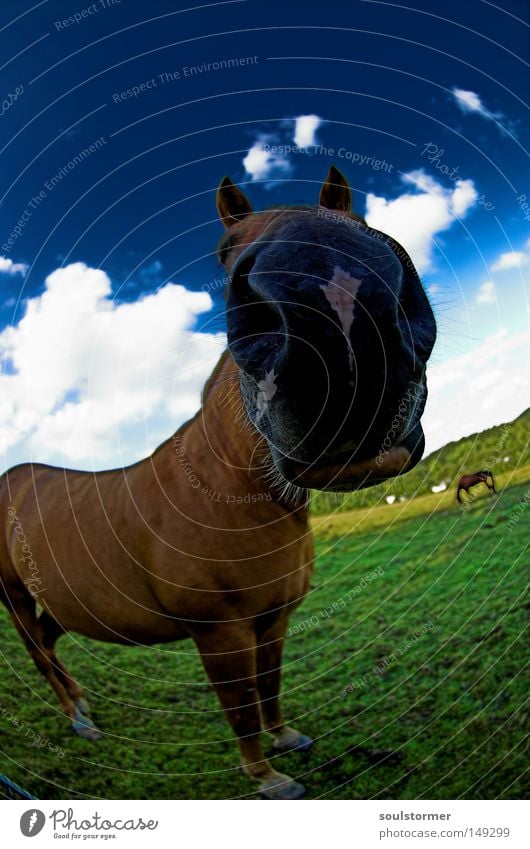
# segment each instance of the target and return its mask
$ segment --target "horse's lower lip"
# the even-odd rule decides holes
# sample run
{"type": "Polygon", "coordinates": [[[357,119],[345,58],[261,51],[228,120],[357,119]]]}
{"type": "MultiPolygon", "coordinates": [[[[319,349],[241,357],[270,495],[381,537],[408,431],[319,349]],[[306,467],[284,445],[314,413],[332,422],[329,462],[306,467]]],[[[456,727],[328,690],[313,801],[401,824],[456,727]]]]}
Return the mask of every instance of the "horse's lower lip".
{"type": "Polygon", "coordinates": [[[336,463],[312,468],[299,465],[295,465],[293,470],[296,476],[295,484],[303,487],[324,490],[342,490],[363,488],[403,473],[407,470],[411,459],[411,452],[403,446],[396,446],[388,451],[364,460],[352,462],[336,463]]]}

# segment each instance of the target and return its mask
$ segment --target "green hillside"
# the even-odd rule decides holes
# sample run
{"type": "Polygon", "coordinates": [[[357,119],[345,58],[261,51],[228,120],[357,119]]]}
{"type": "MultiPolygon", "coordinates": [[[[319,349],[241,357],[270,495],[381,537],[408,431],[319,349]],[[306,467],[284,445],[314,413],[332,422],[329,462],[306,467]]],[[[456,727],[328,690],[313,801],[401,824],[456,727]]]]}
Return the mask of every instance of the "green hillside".
{"type": "Polygon", "coordinates": [[[431,487],[445,481],[449,489],[454,486],[459,475],[485,468],[491,469],[495,475],[514,470],[530,461],[530,408],[513,421],[471,435],[447,444],[424,459],[409,473],[400,478],[393,479],[379,486],[349,494],[312,493],[312,512],[316,515],[374,505],[383,502],[386,496],[391,495],[408,500],[431,492],[431,487]]]}

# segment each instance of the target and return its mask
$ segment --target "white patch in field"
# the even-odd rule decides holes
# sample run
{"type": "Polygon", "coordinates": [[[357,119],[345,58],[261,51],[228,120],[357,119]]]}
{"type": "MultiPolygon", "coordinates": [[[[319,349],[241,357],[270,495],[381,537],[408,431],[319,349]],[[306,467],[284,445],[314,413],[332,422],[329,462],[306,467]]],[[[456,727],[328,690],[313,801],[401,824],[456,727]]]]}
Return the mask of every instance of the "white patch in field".
{"type": "Polygon", "coordinates": [[[448,489],[447,488],[447,482],[443,480],[440,484],[431,486],[431,491],[434,493],[439,493],[443,492],[448,489]]]}
{"type": "Polygon", "coordinates": [[[257,411],[258,409],[257,421],[259,421],[267,409],[269,401],[271,400],[276,393],[278,387],[275,382],[277,376],[275,373],[273,368],[270,372],[266,372],[265,379],[258,381],[258,390],[256,399],[257,411]]]}
{"type": "Polygon", "coordinates": [[[355,302],[356,296],[362,281],[353,277],[346,271],[335,265],[333,277],[328,284],[320,286],[324,293],[332,309],[336,312],[339,317],[343,331],[346,337],[348,345],[348,356],[350,369],[353,369],[353,350],[351,344],[350,333],[353,323],[355,311],[355,302]]]}

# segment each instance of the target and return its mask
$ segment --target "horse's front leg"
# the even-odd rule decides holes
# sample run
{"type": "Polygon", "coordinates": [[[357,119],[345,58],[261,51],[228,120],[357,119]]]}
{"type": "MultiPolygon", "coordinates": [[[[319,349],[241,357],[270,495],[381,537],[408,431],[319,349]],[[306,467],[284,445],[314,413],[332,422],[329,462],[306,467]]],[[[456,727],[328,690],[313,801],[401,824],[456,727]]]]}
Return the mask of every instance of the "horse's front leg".
{"type": "Polygon", "coordinates": [[[258,791],[268,799],[298,799],[305,793],[304,788],[290,777],[274,770],[263,754],[260,740],[261,724],[256,670],[256,637],[250,626],[237,623],[231,623],[212,626],[192,635],[200,651],[203,664],[214,687],[227,717],[238,739],[243,770],[251,778],[260,783],[258,791]]]}
{"type": "Polygon", "coordinates": [[[273,748],[279,753],[293,750],[306,751],[314,744],[312,739],[284,723],[281,712],[280,701],[281,663],[287,623],[287,619],[282,619],[260,636],[257,652],[257,681],[261,704],[261,710],[263,722],[263,728],[274,736],[273,748]]]}

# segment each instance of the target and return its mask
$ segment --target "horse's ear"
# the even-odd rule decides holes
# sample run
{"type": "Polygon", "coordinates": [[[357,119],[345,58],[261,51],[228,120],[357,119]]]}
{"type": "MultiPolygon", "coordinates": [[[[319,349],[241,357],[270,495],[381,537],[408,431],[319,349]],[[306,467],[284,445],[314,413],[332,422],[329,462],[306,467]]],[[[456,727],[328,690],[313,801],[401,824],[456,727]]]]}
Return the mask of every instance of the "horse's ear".
{"type": "Polygon", "coordinates": [[[229,177],[224,177],[219,186],[217,193],[216,200],[218,213],[225,227],[229,228],[239,220],[252,212],[251,204],[243,192],[233,183],[229,177]]]}
{"type": "Polygon", "coordinates": [[[335,210],[343,212],[352,212],[352,196],[351,189],[347,180],[341,171],[332,165],[329,170],[327,177],[321,188],[319,200],[319,205],[330,210],[335,210]]]}

